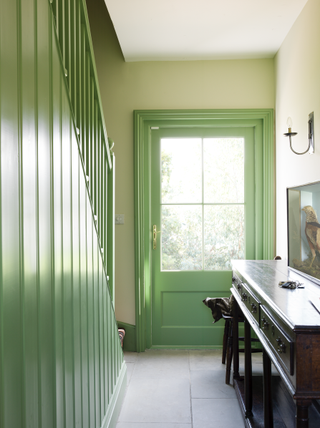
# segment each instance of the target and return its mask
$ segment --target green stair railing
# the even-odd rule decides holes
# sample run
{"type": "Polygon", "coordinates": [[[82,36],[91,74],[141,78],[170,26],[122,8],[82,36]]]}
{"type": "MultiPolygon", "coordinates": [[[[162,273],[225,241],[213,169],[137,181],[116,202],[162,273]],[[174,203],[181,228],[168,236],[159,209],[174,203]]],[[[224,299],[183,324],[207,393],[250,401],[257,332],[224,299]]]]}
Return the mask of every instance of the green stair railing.
{"type": "Polygon", "coordinates": [[[112,170],[112,163],[98,86],[91,36],[88,30],[89,24],[85,0],[50,0],[52,8],[65,76],[69,92],[71,105],[77,130],[83,162],[88,183],[88,187],[101,247],[103,251],[105,264],[107,263],[107,232],[106,225],[108,200],[107,202],[108,170],[112,170]]]}
{"type": "Polygon", "coordinates": [[[109,148],[98,90],[85,2],[80,0],[0,0],[0,326],[0,428],[115,428],[126,386],[126,368],[120,343],[112,298],[108,285],[107,274],[113,282],[114,186],[114,157],[109,148]]]}

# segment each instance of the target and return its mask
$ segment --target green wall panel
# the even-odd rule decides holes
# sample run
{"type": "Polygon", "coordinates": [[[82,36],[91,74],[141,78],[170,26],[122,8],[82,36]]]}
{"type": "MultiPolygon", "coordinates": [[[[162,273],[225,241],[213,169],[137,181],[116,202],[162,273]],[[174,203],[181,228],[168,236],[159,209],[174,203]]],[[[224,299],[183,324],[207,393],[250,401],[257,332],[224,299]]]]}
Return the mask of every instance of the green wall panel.
{"type": "Polygon", "coordinates": [[[1,237],[2,245],[6,247],[6,252],[2,251],[1,270],[1,372],[1,426],[21,426],[23,409],[22,403],[24,395],[21,380],[24,376],[24,368],[22,364],[23,338],[22,325],[22,290],[20,282],[20,267],[22,260],[20,249],[20,170],[16,167],[16,161],[20,156],[21,144],[19,128],[20,124],[18,97],[18,83],[20,75],[18,71],[19,64],[16,52],[20,49],[18,29],[19,25],[16,20],[17,6],[13,1],[7,9],[5,18],[1,5],[1,55],[0,60],[1,66],[1,97],[7,97],[7,102],[1,99],[1,201],[2,216],[1,227],[1,237]],[[10,30],[12,35],[9,45],[4,34],[10,30]],[[11,130],[12,124],[16,126],[11,130]]]}
{"type": "Polygon", "coordinates": [[[102,201],[107,200],[105,179],[111,168],[110,155],[105,145],[106,137],[95,79],[95,69],[90,52],[90,37],[87,33],[86,13],[82,1],[4,0],[0,2],[0,289],[0,426],[7,428],[90,428],[114,426],[126,382],[126,368],[123,360],[112,303],[108,289],[106,263],[99,244],[105,243],[108,217],[102,201]],[[81,149],[82,141],[88,152],[85,159],[81,149]],[[86,72],[89,77],[89,85],[84,79],[86,72]],[[90,99],[88,112],[84,103],[90,99]],[[84,69],[75,64],[86,64],[84,69]],[[86,176],[91,174],[88,185],[86,176]],[[85,174],[83,165],[89,168],[85,174]]]}

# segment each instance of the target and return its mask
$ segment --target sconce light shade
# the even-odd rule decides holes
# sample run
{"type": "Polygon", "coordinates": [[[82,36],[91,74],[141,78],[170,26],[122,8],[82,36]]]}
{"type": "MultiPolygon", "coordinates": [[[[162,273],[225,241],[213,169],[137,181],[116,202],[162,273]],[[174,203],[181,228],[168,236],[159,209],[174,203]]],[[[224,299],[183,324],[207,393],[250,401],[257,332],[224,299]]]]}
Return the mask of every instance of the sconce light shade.
{"type": "Polygon", "coordinates": [[[315,153],[314,152],[314,114],[313,112],[309,114],[308,125],[308,140],[309,142],[307,150],[303,152],[297,152],[293,149],[292,145],[292,141],[291,138],[297,134],[296,132],[292,132],[292,121],[291,117],[288,117],[287,120],[288,132],[284,134],[284,136],[289,137],[290,147],[290,148],[293,152],[294,153],[298,155],[302,155],[308,152],[311,154],[315,153]]]}

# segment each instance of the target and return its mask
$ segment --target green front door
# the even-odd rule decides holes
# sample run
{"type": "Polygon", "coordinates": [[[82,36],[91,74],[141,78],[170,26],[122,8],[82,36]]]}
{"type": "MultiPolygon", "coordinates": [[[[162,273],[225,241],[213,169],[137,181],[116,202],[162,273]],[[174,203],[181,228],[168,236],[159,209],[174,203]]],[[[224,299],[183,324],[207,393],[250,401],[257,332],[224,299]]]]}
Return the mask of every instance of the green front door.
{"type": "Polygon", "coordinates": [[[222,320],[213,326],[211,312],[201,301],[207,297],[225,297],[230,295],[230,289],[232,276],[230,259],[255,259],[255,187],[259,180],[255,175],[255,160],[254,127],[200,128],[151,129],[151,194],[152,260],[151,289],[152,347],[168,347],[217,346],[221,345],[224,324],[222,320]]]}

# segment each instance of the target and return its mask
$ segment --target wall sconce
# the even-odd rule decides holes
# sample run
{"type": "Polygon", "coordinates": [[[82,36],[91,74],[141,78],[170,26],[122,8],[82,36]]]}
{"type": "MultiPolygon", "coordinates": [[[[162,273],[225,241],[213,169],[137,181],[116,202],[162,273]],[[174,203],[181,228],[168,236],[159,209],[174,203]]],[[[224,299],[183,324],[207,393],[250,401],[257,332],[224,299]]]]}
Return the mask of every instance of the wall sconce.
{"type": "Polygon", "coordinates": [[[308,147],[306,151],[300,153],[295,151],[292,147],[292,142],[291,137],[292,137],[298,134],[296,132],[292,132],[292,121],[290,117],[289,116],[287,120],[288,132],[284,134],[285,136],[289,137],[290,147],[293,152],[298,155],[302,155],[308,152],[308,150],[310,154],[314,153],[315,149],[314,148],[314,114],[313,112],[309,114],[308,125],[308,139],[309,143],[308,147]]]}

